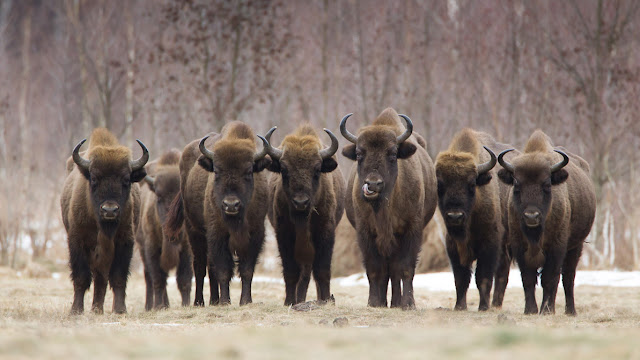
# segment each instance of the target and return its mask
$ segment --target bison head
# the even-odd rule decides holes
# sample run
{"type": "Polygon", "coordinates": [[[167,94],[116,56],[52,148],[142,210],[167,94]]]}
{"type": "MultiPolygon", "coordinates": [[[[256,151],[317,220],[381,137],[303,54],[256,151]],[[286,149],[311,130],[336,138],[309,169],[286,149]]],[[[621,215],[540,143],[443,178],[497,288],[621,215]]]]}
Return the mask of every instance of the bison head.
{"type": "Polygon", "coordinates": [[[156,194],[156,209],[160,223],[164,223],[172,202],[180,190],[180,175],[177,166],[164,169],[161,168],[153,177],[147,175],[144,180],[152,191],[156,194]]]}
{"type": "Polygon", "coordinates": [[[283,142],[283,149],[273,148],[268,141],[272,132],[267,133],[266,139],[260,136],[266,149],[272,160],[269,170],[281,174],[283,190],[290,204],[291,216],[296,217],[306,217],[314,206],[315,200],[319,186],[321,174],[331,172],[336,169],[337,163],[333,156],[338,148],[338,141],[335,135],[327,129],[323,129],[331,139],[331,145],[323,150],[319,148],[320,143],[316,136],[288,136],[283,142]]]}
{"type": "Polygon", "coordinates": [[[146,173],[144,166],[149,158],[148,150],[141,141],[137,140],[143,151],[142,156],[136,160],[129,160],[129,150],[123,147],[106,147],[98,146],[91,149],[90,159],[83,158],[79,153],[80,148],[87,139],[83,139],[74,149],[72,157],[78,168],[83,175],[89,182],[90,196],[94,211],[97,216],[101,230],[109,237],[113,236],[118,227],[121,215],[121,211],[125,206],[130,194],[131,185],[144,179],[146,173]]]}
{"type": "Polygon", "coordinates": [[[370,202],[376,208],[381,200],[387,198],[394,187],[398,173],[398,159],[406,159],[412,156],[416,151],[416,145],[406,141],[412,133],[413,126],[411,120],[405,115],[398,115],[406,121],[406,131],[397,137],[393,127],[382,125],[376,125],[363,128],[359,136],[352,135],[346,128],[346,121],[353,114],[348,114],[341,120],[340,129],[343,136],[353,144],[345,146],[342,153],[346,157],[357,162],[357,173],[360,180],[358,186],[362,189],[361,194],[364,200],[370,202]]]}
{"type": "Polygon", "coordinates": [[[549,211],[552,197],[552,186],[562,184],[568,177],[568,173],[564,168],[569,162],[569,158],[563,151],[553,150],[563,156],[563,161],[550,165],[549,157],[542,153],[526,153],[517,157],[510,163],[503,159],[504,155],[514,149],[508,149],[499,154],[498,161],[503,168],[498,173],[500,180],[506,184],[513,185],[511,201],[524,233],[531,241],[539,241],[549,211]]]}
{"type": "Polygon", "coordinates": [[[449,232],[453,237],[463,237],[468,224],[468,220],[474,204],[477,186],[483,186],[489,183],[492,178],[489,172],[497,163],[495,154],[488,148],[484,147],[491,157],[489,161],[477,165],[474,158],[471,154],[463,152],[447,152],[439,154],[436,163],[436,171],[439,207],[449,232]]]}
{"type": "Polygon", "coordinates": [[[205,147],[205,141],[210,136],[206,136],[200,141],[199,148],[202,154],[198,160],[199,165],[206,170],[215,174],[213,193],[215,206],[219,208],[225,221],[230,225],[238,226],[243,222],[246,208],[253,196],[254,184],[254,174],[263,171],[272,161],[266,157],[266,149],[255,152],[255,143],[249,139],[222,139],[215,143],[213,152],[205,147]]]}

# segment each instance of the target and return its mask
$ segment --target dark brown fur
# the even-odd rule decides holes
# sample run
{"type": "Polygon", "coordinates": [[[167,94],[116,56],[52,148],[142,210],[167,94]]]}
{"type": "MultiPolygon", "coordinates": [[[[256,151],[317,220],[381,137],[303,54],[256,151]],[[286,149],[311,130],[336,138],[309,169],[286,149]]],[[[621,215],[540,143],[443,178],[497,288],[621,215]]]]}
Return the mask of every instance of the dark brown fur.
{"type": "Polygon", "coordinates": [[[125,294],[134,242],[134,236],[138,223],[140,208],[140,195],[138,185],[134,183],[143,179],[146,174],[143,169],[132,173],[130,168],[131,150],[118,144],[117,140],[107,129],[95,129],[91,136],[88,150],[84,154],[92,162],[88,173],[81,172],[70,158],[67,162],[68,172],[61,197],[61,205],[63,222],[67,231],[70,257],[71,277],[74,284],[74,300],[71,312],[77,314],[84,312],[84,293],[88,290],[93,278],[94,290],[92,310],[97,313],[102,313],[107,284],[107,280],[114,291],[113,313],[126,313],[125,294]],[[117,221],[106,223],[99,216],[96,209],[98,204],[105,199],[112,201],[119,201],[121,211],[117,221]],[[130,187],[123,190],[123,181],[130,178],[130,187]],[[96,189],[92,190],[89,179],[96,184],[96,189]]]}
{"type": "Polygon", "coordinates": [[[396,144],[396,137],[404,132],[405,128],[395,110],[388,108],[382,112],[372,125],[360,129],[356,144],[347,145],[342,151],[345,156],[359,162],[352,168],[348,182],[345,209],[349,220],[356,229],[370,286],[368,305],[373,306],[387,306],[387,288],[390,279],[392,288],[391,307],[415,308],[412,283],[424,228],[433,216],[437,202],[435,169],[424,145],[413,135],[401,144],[396,144]],[[365,199],[362,188],[366,177],[373,173],[384,180],[384,189],[376,201],[369,201],[365,199]],[[390,153],[397,154],[397,160],[388,158],[390,153]],[[402,280],[402,292],[400,285],[402,280]]]}
{"type": "Polygon", "coordinates": [[[266,174],[261,172],[270,162],[269,157],[253,162],[253,156],[256,151],[255,135],[247,125],[239,122],[231,122],[222,129],[222,134],[212,134],[204,144],[215,153],[215,160],[211,161],[200,153],[198,146],[200,140],[195,140],[184,148],[180,162],[181,191],[174,202],[168,216],[166,226],[172,232],[179,230],[183,219],[194,256],[193,264],[196,281],[196,291],[194,305],[205,305],[202,290],[204,277],[208,267],[211,293],[210,304],[230,304],[229,285],[234,269],[234,256],[237,255],[239,260],[239,271],[242,282],[241,306],[251,302],[251,283],[256,262],[264,242],[264,220],[267,210],[268,190],[266,174]],[[228,216],[222,211],[221,202],[230,194],[242,199],[242,212],[236,216],[228,216]]]}
{"type": "Polygon", "coordinates": [[[176,282],[182,297],[182,306],[188,306],[190,301],[191,282],[193,274],[191,249],[185,232],[181,231],[172,238],[164,235],[162,226],[172,201],[180,190],[180,184],[179,163],[181,152],[175,149],[164,153],[158,161],[152,163],[154,171],[149,171],[149,175],[153,181],[142,187],[142,201],[140,249],[143,262],[147,292],[145,310],[165,308],[169,306],[166,287],[168,272],[177,267],[176,282]]]}
{"type": "Polygon", "coordinates": [[[594,187],[590,179],[588,165],[584,160],[574,154],[568,153],[570,160],[566,166],[554,173],[550,173],[550,167],[562,159],[560,155],[554,152],[554,148],[548,136],[538,129],[531,135],[521,155],[515,157],[510,163],[515,169],[514,174],[505,169],[499,170],[499,176],[502,181],[513,186],[509,199],[509,230],[514,254],[521,271],[525,295],[525,314],[533,314],[538,312],[535,296],[535,288],[537,281],[537,269],[542,267],[541,283],[543,288],[543,297],[540,314],[555,313],[555,300],[561,272],[566,301],[565,312],[570,315],[576,315],[573,292],[576,267],[580,257],[584,241],[590,231],[595,215],[596,204],[594,187]],[[532,209],[539,211],[541,220],[538,227],[527,226],[523,214],[532,209]]]}
{"type": "Polygon", "coordinates": [[[312,270],[316,285],[318,301],[327,301],[330,296],[331,261],[335,239],[335,229],[343,214],[345,188],[344,179],[334,156],[323,161],[318,152],[324,147],[314,129],[308,125],[302,125],[292,134],[285,137],[280,146],[284,153],[279,161],[274,159],[269,169],[275,172],[269,179],[269,218],[276,232],[286,289],[285,306],[306,301],[307,290],[312,270]],[[309,207],[298,212],[291,200],[297,197],[310,199],[309,207]]]}

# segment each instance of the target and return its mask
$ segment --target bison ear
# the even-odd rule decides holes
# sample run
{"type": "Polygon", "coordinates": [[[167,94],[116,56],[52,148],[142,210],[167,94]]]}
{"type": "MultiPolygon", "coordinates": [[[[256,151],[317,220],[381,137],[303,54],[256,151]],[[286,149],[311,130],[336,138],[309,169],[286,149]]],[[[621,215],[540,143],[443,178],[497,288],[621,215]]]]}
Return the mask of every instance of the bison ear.
{"type": "Polygon", "coordinates": [[[213,161],[205,156],[204,155],[200,155],[197,161],[200,166],[204,169],[209,172],[214,172],[213,161]]]}
{"type": "Polygon", "coordinates": [[[279,160],[275,159],[272,158],[271,164],[269,165],[268,170],[275,173],[279,173],[281,172],[281,168],[279,160]]]}
{"type": "Polygon", "coordinates": [[[130,176],[130,181],[133,183],[139,182],[143,180],[147,175],[146,169],[142,168],[141,169],[133,171],[130,176]]]}
{"type": "Polygon", "coordinates": [[[354,161],[357,159],[356,150],[356,145],[354,144],[350,144],[343,147],[342,154],[347,158],[354,161]]]}
{"type": "Polygon", "coordinates": [[[504,183],[508,185],[513,185],[514,180],[513,177],[512,173],[507,170],[503,168],[498,171],[498,176],[500,180],[504,183]]]}
{"type": "Polygon", "coordinates": [[[567,179],[569,175],[567,171],[565,169],[561,169],[551,174],[551,181],[552,185],[558,185],[564,183],[567,179]]]}
{"type": "Polygon", "coordinates": [[[265,168],[269,167],[272,162],[271,158],[266,156],[260,159],[259,159],[254,162],[253,169],[254,173],[262,172],[265,168]]]}
{"type": "Polygon", "coordinates": [[[406,159],[410,157],[416,152],[417,148],[413,143],[407,142],[405,141],[398,145],[398,147],[397,158],[402,159],[406,159]]]}
{"type": "Polygon", "coordinates": [[[492,180],[492,176],[491,174],[487,172],[488,173],[484,173],[477,176],[476,181],[476,185],[479,186],[487,185],[492,180]]]}
{"type": "Polygon", "coordinates": [[[329,173],[333,171],[337,168],[338,165],[335,159],[331,158],[327,158],[322,161],[321,170],[321,172],[325,173],[329,173]]]}

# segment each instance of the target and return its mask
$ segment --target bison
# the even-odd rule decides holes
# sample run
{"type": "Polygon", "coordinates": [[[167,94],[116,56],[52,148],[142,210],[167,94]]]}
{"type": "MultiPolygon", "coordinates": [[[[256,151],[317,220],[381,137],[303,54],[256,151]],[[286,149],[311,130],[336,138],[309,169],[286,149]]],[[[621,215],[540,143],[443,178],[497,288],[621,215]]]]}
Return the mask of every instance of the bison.
{"type": "Polygon", "coordinates": [[[512,250],[520,269],[525,295],[525,314],[539,313],[535,297],[538,269],[542,267],[541,278],[543,297],[539,314],[555,313],[555,300],[561,272],[566,299],[565,314],[575,315],[574,292],[574,281],[576,269],[582,250],[585,239],[588,235],[594,220],[596,207],[595,191],[589,175],[588,163],[578,156],[553,147],[550,138],[540,130],[536,130],[529,139],[522,153],[508,162],[502,157],[511,150],[500,152],[497,160],[503,168],[498,173],[500,180],[513,187],[509,197],[508,213],[510,238],[512,244],[512,250]]]}
{"type": "Polygon", "coordinates": [[[144,268],[146,287],[146,296],[145,309],[150,310],[152,308],[161,309],[169,306],[166,288],[166,284],[168,273],[172,268],[177,268],[176,275],[177,285],[181,294],[183,306],[188,306],[190,301],[191,281],[193,274],[191,249],[185,232],[181,230],[175,238],[170,238],[164,235],[162,228],[172,201],[180,190],[180,176],[179,169],[180,151],[174,149],[163,154],[158,161],[154,161],[153,174],[145,177],[146,186],[141,189],[142,194],[141,227],[140,247],[144,268]]]}
{"type": "Polygon", "coordinates": [[[255,134],[249,126],[240,122],[232,122],[224,126],[220,134],[212,133],[187,145],[183,150],[180,162],[181,190],[173,201],[165,226],[169,236],[175,236],[180,230],[184,221],[194,256],[193,265],[196,281],[195,306],[205,305],[202,291],[204,277],[208,267],[211,293],[210,304],[230,304],[229,284],[234,271],[234,257],[237,257],[242,286],[240,305],[252,303],[251,284],[256,263],[264,242],[264,220],[267,212],[268,190],[267,175],[262,172],[271,162],[264,149],[256,151],[255,134]]]}
{"type": "Polygon", "coordinates": [[[497,146],[496,141],[488,134],[466,128],[456,134],[447,150],[438,154],[435,165],[437,181],[438,204],[447,229],[446,248],[454,275],[457,296],[455,310],[463,310],[467,309],[466,296],[471,276],[470,266],[477,259],[476,274],[476,284],[480,294],[479,310],[483,311],[489,308],[490,294],[494,276],[503,246],[504,239],[503,212],[500,199],[500,183],[496,181],[491,182],[497,160],[495,154],[488,148],[497,146]]]}
{"type": "Polygon", "coordinates": [[[331,263],[335,236],[335,229],[343,214],[345,186],[342,174],[337,165],[334,155],[338,149],[338,140],[331,131],[324,129],[331,139],[331,146],[324,148],[314,129],[308,125],[302,125],[292,134],[285,137],[279,148],[274,148],[263,138],[264,145],[272,160],[268,169],[274,173],[269,180],[269,202],[268,217],[275,230],[281,259],[286,290],[285,305],[297,304],[306,300],[306,294],[312,271],[316,284],[318,301],[328,301],[330,296],[331,263]]]}
{"type": "Polygon", "coordinates": [[[435,170],[431,159],[426,151],[424,139],[415,133],[412,137],[413,124],[406,115],[398,115],[395,110],[387,108],[375,119],[372,125],[362,128],[357,136],[350,133],[345,127],[350,114],[346,115],[339,125],[343,136],[352,143],[343,148],[343,156],[358,162],[352,169],[348,182],[345,209],[349,220],[356,230],[359,246],[363,254],[364,263],[370,287],[368,305],[374,307],[387,307],[387,287],[390,279],[392,288],[391,307],[414,308],[413,279],[422,237],[422,231],[434,214],[437,201],[435,170]],[[406,130],[402,126],[400,116],[406,121],[406,130]]]}
{"type": "Polygon", "coordinates": [[[137,140],[143,151],[142,156],[136,160],[131,160],[131,150],[119,144],[115,136],[106,129],[100,128],[93,131],[90,138],[88,151],[83,155],[78,152],[86,139],[77,144],[67,164],[68,171],[61,197],[62,219],[68,235],[68,245],[70,258],[71,276],[74,287],[74,299],[71,314],[81,314],[84,310],[84,295],[90,285],[93,277],[94,291],[92,310],[97,313],[103,313],[103,305],[108,281],[114,293],[113,313],[126,313],[125,297],[126,288],[140,208],[140,198],[138,184],[147,175],[144,167],[149,157],[148,151],[141,141],[137,140]]]}

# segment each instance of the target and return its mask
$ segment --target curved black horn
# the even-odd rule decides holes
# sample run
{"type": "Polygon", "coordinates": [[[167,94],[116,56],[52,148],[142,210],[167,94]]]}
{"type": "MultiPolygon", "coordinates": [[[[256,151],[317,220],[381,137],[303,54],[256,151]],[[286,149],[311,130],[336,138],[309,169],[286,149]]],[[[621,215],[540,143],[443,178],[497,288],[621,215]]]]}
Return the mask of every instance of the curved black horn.
{"type": "Polygon", "coordinates": [[[277,128],[277,126],[274,126],[266,133],[264,137],[260,135],[256,135],[263,141],[263,148],[261,152],[257,153],[254,158],[254,161],[263,158],[268,153],[273,159],[280,160],[283,152],[279,149],[272,147],[269,142],[272,134],[277,128]]]}
{"type": "Polygon", "coordinates": [[[325,128],[323,130],[328,134],[331,139],[331,145],[327,148],[320,150],[319,153],[321,157],[323,160],[331,157],[337,152],[338,148],[339,145],[338,140],[334,134],[329,130],[325,128]]]}
{"type": "Polygon", "coordinates": [[[130,166],[132,170],[132,171],[136,171],[142,169],[148,161],[149,159],[149,154],[148,150],[144,144],[139,140],[138,139],[136,140],[142,149],[143,153],[139,159],[130,161],[130,166]]]}
{"type": "Polygon", "coordinates": [[[411,135],[413,130],[413,125],[411,119],[407,116],[403,114],[399,114],[399,116],[403,118],[405,120],[406,124],[406,129],[404,133],[397,137],[396,141],[398,145],[408,139],[411,135]]]}
{"type": "Polygon", "coordinates": [[[569,162],[569,157],[563,152],[559,150],[553,150],[563,156],[563,160],[562,161],[551,166],[550,172],[553,173],[561,169],[566,166],[569,162]]]}
{"type": "Polygon", "coordinates": [[[199,149],[202,154],[206,157],[212,160],[213,160],[214,152],[211,151],[207,149],[205,145],[205,141],[209,138],[209,135],[208,135],[201,139],[201,140],[199,144],[199,149]]]}
{"type": "Polygon", "coordinates": [[[357,136],[356,136],[349,132],[346,128],[346,122],[349,117],[353,115],[353,113],[349,113],[343,117],[340,123],[340,130],[343,137],[349,141],[355,144],[357,141],[357,136]]]}
{"type": "Polygon", "coordinates": [[[85,143],[87,139],[84,139],[78,143],[75,147],[72,154],[73,161],[82,169],[88,172],[89,170],[90,165],[91,161],[84,158],[79,154],[79,150],[81,146],[85,143]]]}
{"type": "Polygon", "coordinates": [[[487,147],[483,146],[484,148],[489,154],[491,158],[490,160],[484,163],[477,166],[477,171],[479,176],[480,175],[486,173],[489,171],[496,165],[497,161],[496,155],[487,147]]]}
{"type": "Polygon", "coordinates": [[[145,176],[144,180],[149,186],[153,187],[155,184],[155,178],[148,175],[146,176],[145,176]]]}
{"type": "Polygon", "coordinates": [[[515,169],[514,166],[503,159],[504,155],[514,150],[515,149],[509,149],[502,151],[499,155],[497,160],[500,165],[505,169],[510,172],[513,173],[515,169]]]}

